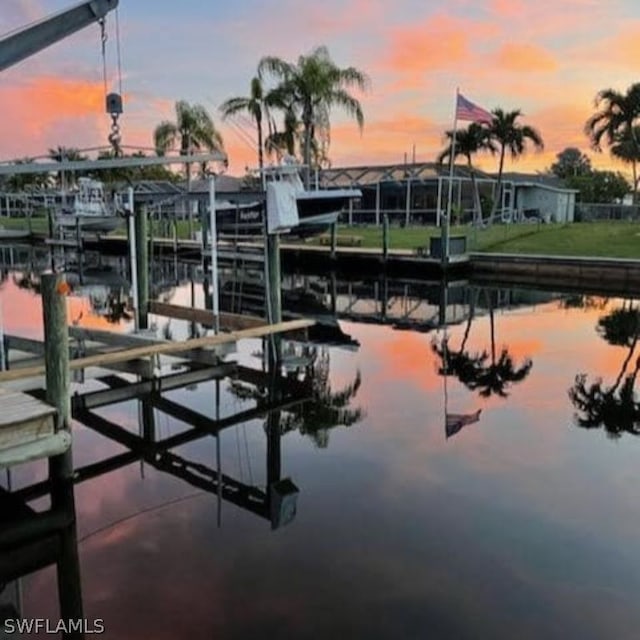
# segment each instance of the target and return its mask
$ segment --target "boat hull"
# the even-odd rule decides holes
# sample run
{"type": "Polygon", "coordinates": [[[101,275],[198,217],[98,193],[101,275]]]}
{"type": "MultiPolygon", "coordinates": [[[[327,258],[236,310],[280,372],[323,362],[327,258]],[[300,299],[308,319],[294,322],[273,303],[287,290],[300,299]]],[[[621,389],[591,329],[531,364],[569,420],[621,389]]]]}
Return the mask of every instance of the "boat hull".
{"type": "Polygon", "coordinates": [[[115,215],[99,216],[86,216],[70,214],[56,216],[55,221],[57,226],[63,229],[72,230],[77,230],[79,226],[81,231],[100,233],[107,233],[115,230],[123,224],[123,219],[115,215]]]}
{"type": "MultiPolygon", "coordinates": [[[[288,231],[289,236],[308,237],[323,233],[332,225],[337,222],[340,214],[348,204],[349,200],[355,196],[354,191],[345,191],[340,192],[322,191],[315,192],[311,191],[299,195],[297,201],[299,224],[288,231]]],[[[217,233],[244,235],[263,233],[265,224],[265,203],[263,201],[247,205],[228,205],[216,211],[217,233]]]]}

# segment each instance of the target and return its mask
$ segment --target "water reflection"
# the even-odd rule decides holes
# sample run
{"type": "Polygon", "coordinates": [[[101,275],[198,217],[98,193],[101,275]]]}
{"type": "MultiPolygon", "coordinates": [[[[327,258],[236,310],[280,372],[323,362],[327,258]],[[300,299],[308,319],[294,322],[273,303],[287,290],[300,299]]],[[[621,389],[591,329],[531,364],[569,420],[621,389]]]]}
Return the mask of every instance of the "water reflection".
{"type": "MultiPolygon", "coordinates": [[[[353,339],[339,345],[292,343],[276,372],[262,365],[259,341],[252,342],[227,361],[168,370],[148,379],[103,370],[74,391],[76,478],[85,607],[90,616],[107,618],[107,638],[219,637],[322,638],[476,638],[633,638],[640,620],[633,596],[639,585],[639,561],[632,542],[640,522],[640,509],[633,483],[640,439],[626,438],[624,447],[604,447],[577,429],[564,429],[574,411],[565,391],[576,370],[599,371],[614,384],[633,374],[639,350],[630,337],[615,345],[595,335],[594,325],[618,303],[600,309],[601,299],[570,301],[550,293],[486,290],[472,283],[450,283],[445,297],[441,285],[331,274],[306,277],[318,317],[331,315],[333,298],[338,326],[353,339]],[[446,444],[442,436],[481,412],[483,425],[446,444]],[[499,384],[486,385],[486,370],[500,367],[499,384]],[[448,381],[450,397],[442,416],[442,388],[448,381]],[[447,321],[447,341],[443,340],[440,318],[447,321]],[[352,429],[330,427],[357,423],[352,429]]],[[[168,268],[163,296],[179,304],[203,306],[208,287],[195,286],[168,268]]],[[[57,580],[51,570],[28,583],[27,604],[33,612],[47,611],[57,580]]],[[[8,282],[2,293],[6,309],[38,302],[8,282]]],[[[189,335],[190,324],[156,319],[159,329],[178,338],[189,335]]],[[[603,322],[601,335],[617,334],[603,322]]],[[[14,317],[10,331],[23,330],[14,317]]],[[[310,295],[296,298],[308,308],[310,295]]]]}
{"type": "Polygon", "coordinates": [[[497,348],[494,307],[499,293],[488,289],[476,289],[472,298],[462,340],[458,349],[451,348],[448,335],[444,333],[440,338],[434,338],[432,345],[433,352],[440,360],[438,374],[442,376],[454,376],[469,390],[478,392],[481,397],[487,398],[494,395],[506,398],[512,386],[525,380],[531,371],[533,364],[532,359],[527,356],[519,366],[510,353],[508,346],[501,346],[499,353],[497,348]],[[469,351],[466,348],[480,294],[484,297],[489,315],[490,341],[489,349],[469,351]]]}
{"type": "MultiPolygon", "coordinates": [[[[281,383],[287,388],[296,388],[297,392],[304,401],[282,411],[279,420],[279,429],[282,434],[295,431],[307,436],[320,448],[326,448],[329,443],[329,431],[340,426],[348,427],[361,421],[364,416],[363,408],[350,406],[361,386],[362,381],[361,372],[357,371],[352,381],[337,390],[332,385],[330,371],[330,352],[326,346],[308,345],[298,345],[290,342],[284,353],[285,375],[281,383]]],[[[231,390],[238,398],[262,398],[267,391],[264,387],[252,387],[238,380],[229,385],[231,390]]]]}
{"type": "Polygon", "coordinates": [[[635,386],[640,367],[640,355],[632,365],[640,334],[640,311],[628,300],[623,306],[614,309],[599,319],[596,326],[597,333],[610,345],[625,347],[627,350],[616,378],[612,385],[605,385],[601,377],[590,383],[585,373],[578,374],[568,393],[571,401],[578,412],[575,417],[576,424],[581,427],[590,429],[603,427],[609,437],[618,438],[625,432],[635,435],[640,434],[640,403],[636,400],[635,386]]]}
{"type": "MultiPolygon", "coordinates": [[[[38,635],[34,630],[19,632],[19,624],[30,621],[23,611],[22,594],[22,579],[27,575],[52,565],[56,566],[59,617],[50,620],[50,629],[57,629],[56,637],[77,640],[85,638],[85,631],[95,632],[97,628],[83,620],[83,609],[73,484],[71,480],[62,478],[56,471],[56,463],[50,465],[50,475],[47,481],[14,490],[7,488],[0,489],[0,636],[6,632],[22,637],[38,635]],[[50,499],[50,507],[44,510],[35,510],[28,502],[45,494],[50,499]],[[57,620],[65,621],[60,627],[57,620]]],[[[10,486],[11,469],[6,473],[10,486]]],[[[42,628],[36,631],[45,632],[42,628]]]]}

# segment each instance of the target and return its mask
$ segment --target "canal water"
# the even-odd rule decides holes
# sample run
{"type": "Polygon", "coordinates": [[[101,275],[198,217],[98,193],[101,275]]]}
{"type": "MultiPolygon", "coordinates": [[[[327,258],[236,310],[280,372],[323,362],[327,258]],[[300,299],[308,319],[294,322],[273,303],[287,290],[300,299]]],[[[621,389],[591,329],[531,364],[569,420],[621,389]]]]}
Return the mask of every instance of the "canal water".
{"type": "MultiPolygon", "coordinates": [[[[532,638],[637,638],[639,623],[640,556],[635,546],[640,525],[640,499],[637,492],[640,412],[634,389],[640,364],[640,302],[576,293],[500,290],[471,282],[411,295],[411,284],[388,282],[384,311],[359,282],[333,286],[340,337],[312,345],[286,343],[288,381],[280,393],[304,391],[308,400],[265,415],[252,415],[218,433],[178,444],[163,465],[137,460],[81,481],[74,486],[84,618],[104,621],[105,638],[309,638],[532,638]],[[262,506],[275,472],[279,478],[277,514],[262,506]],[[225,492],[215,482],[225,476],[225,492]]],[[[92,409],[92,413],[136,436],[152,428],[158,441],[189,432],[189,418],[228,419],[271,399],[245,381],[204,381],[163,393],[166,407],[130,400],[92,409]],[[169,406],[188,408],[183,417],[169,406]]],[[[24,274],[7,272],[0,288],[5,333],[41,337],[39,295],[24,274]]],[[[56,619],[60,616],[55,566],[21,579],[22,617],[56,619]]],[[[132,322],[110,302],[111,316],[96,291],[78,289],[68,301],[70,316],[81,327],[129,331],[132,322]]],[[[128,449],[87,424],[74,422],[74,463],[78,469],[123,454],[128,449]]],[[[204,304],[200,288],[185,283],[165,288],[158,297],[175,304],[204,304]]],[[[264,343],[252,339],[226,357],[261,371],[264,343]]],[[[12,469],[11,489],[27,486],[47,474],[41,463],[12,469]]],[[[203,330],[185,323],[153,317],[159,332],[179,338],[203,330]]],[[[331,282],[307,278],[297,284],[326,301],[331,282]]],[[[97,380],[73,383],[74,393],[106,388],[97,380]]]]}

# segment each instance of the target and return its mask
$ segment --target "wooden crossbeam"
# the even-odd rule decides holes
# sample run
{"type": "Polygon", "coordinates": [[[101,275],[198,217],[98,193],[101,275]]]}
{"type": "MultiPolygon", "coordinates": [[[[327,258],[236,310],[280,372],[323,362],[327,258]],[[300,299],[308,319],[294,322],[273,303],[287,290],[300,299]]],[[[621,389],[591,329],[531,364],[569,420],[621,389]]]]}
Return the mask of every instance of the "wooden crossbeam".
{"type": "MultiPolygon", "coordinates": [[[[159,354],[169,355],[175,353],[181,353],[191,350],[236,342],[245,338],[254,338],[307,328],[315,324],[313,320],[302,319],[261,326],[222,334],[191,339],[179,342],[172,342],[148,345],[90,356],[71,360],[68,367],[72,370],[104,366],[159,354]]],[[[0,383],[26,378],[45,375],[45,366],[36,366],[0,372],[0,383]]]]}
{"type": "MultiPolygon", "coordinates": [[[[166,317],[200,323],[207,326],[213,326],[214,315],[212,311],[203,309],[199,309],[165,303],[155,302],[149,302],[149,309],[150,313],[166,317]]],[[[255,327],[264,326],[264,320],[257,317],[221,312],[219,316],[220,329],[242,330],[255,327]]]]}

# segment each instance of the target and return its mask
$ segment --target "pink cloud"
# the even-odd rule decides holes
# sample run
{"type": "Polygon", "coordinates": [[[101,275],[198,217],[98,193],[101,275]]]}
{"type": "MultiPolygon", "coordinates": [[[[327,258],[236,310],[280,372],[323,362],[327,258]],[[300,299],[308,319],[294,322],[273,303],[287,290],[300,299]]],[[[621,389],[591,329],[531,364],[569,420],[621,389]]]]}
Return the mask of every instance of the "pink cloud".
{"type": "Polygon", "coordinates": [[[508,71],[520,72],[539,71],[549,72],[557,69],[558,65],[554,57],[546,50],[534,44],[530,44],[505,43],[497,51],[494,57],[495,65],[499,68],[508,71]]]}

